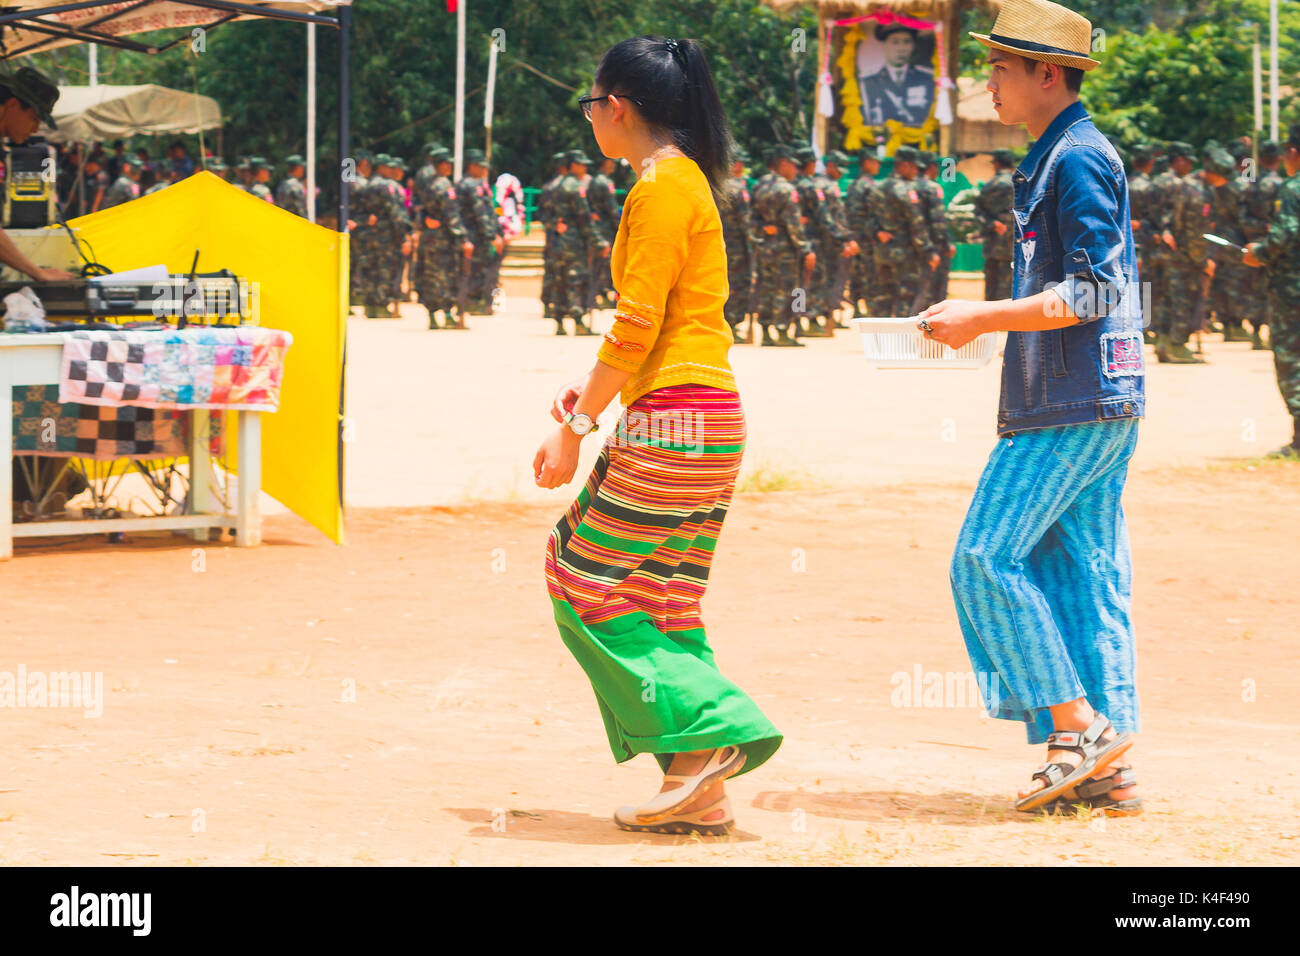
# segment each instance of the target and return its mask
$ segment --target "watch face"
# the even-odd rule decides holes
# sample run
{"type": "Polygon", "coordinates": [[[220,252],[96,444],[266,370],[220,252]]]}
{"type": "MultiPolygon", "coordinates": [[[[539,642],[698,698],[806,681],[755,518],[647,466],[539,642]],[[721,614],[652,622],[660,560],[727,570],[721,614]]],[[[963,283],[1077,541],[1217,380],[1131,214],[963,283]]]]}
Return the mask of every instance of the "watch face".
{"type": "Polygon", "coordinates": [[[592,421],[588,416],[580,414],[571,416],[569,426],[574,433],[580,435],[584,435],[589,432],[592,426],[592,421]]]}

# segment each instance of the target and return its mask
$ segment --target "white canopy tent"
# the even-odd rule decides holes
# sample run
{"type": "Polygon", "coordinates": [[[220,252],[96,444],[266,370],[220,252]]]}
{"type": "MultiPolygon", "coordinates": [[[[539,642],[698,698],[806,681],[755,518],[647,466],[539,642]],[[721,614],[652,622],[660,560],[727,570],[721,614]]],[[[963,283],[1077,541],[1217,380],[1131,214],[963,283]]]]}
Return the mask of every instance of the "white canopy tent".
{"type": "Polygon", "coordinates": [[[58,129],[41,131],[46,139],[53,142],[82,141],[102,141],[139,135],[190,134],[221,127],[222,119],[219,104],[209,97],[156,85],[97,85],[93,86],[61,86],[59,99],[52,113],[58,129]]]}

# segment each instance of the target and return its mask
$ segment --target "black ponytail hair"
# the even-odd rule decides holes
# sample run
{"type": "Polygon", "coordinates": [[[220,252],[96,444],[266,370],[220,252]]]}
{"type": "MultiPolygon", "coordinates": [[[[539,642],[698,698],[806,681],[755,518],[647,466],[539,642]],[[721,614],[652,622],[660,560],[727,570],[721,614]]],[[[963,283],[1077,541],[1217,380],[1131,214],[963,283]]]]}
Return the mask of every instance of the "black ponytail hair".
{"type": "Polygon", "coordinates": [[[652,125],[669,130],[676,146],[696,163],[707,178],[716,201],[721,205],[722,187],[729,174],[733,143],[724,112],[704,53],[696,41],[688,39],[673,40],[658,36],[639,36],[622,41],[605,52],[597,68],[595,82],[601,90],[639,100],[641,115],[652,125]]]}

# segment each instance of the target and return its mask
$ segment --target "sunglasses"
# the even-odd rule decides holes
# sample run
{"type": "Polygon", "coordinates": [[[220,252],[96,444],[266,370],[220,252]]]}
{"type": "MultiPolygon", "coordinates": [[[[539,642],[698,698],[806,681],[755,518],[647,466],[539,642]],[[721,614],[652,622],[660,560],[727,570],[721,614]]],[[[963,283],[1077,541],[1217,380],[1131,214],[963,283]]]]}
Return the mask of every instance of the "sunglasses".
{"type": "Polygon", "coordinates": [[[644,107],[644,103],[641,99],[620,94],[608,93],[598,96],[586,96],[579,99],[578,102],[583,112],[586,119],[590,122],[592,117],[592,104],[617,95],[629,100],[639,107],[644,107]]]}

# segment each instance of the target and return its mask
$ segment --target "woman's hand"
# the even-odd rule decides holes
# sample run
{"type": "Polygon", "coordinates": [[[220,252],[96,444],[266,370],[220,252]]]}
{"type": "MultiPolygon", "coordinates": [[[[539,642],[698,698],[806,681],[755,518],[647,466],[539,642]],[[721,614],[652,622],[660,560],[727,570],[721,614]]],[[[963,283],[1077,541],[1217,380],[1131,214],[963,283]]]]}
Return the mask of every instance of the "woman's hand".
{"type": "Polygon", "coordinates": [[[928,321],[931,331],[924,334],[929,338],[944,344],[953,349],[958,349],[972,341],[981,334],[989,330],[984,327],[988,303],[968,300],[945,300],[929,307],[917,318],[928,321]]]}
{"type": "Polygon", "coordinates": [[[556,422],[563,423],[565,415],[572,412],[586,385],[588,379],[584,378],[564,386],[556,393],[551,410],[551,415],[556,422]]]}
{"type": "Polygon", "coordinates": [[[572,430],[565,426],[561,426],[553,431],[543,442],[535,457],[533,465],[535,476],[535,483],[542,488],[555,488],[568,483],[572,479],[577,467],[581,440],[572,430]]]}

